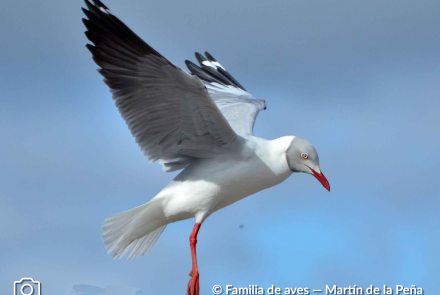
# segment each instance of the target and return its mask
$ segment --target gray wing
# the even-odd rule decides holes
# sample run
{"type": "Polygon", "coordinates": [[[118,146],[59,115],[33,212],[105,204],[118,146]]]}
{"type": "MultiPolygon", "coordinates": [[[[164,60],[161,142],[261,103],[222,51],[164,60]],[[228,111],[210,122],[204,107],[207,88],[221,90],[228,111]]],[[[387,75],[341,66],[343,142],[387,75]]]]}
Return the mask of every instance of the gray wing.
{"type": "Polygon", "coordinates": [[[186,61],[187,66],[191,73],[199,77],[208,90],[210,95],[236,133],[243,136],[253,135],[253,129],[256,118],[261,110],[266,110],[266,103],[264,99],[259,99],[253,98],[251,94],[246,91],[243,86],[239,83],[226,71],[224,67],[207,52],[205,52],[206,57],[196,52],[196,57],[199,62],[200,67],[189,61],[186,61]]]}
{"type": "Polygon", "coordinates": [[[86,45],[93,55],[94,61],[102,68],[98,71],[105,77],[104,82],[109,86],[116,104],[122,116],[143,152],[151,161],[162,160],[164,165],[164,169],[169,171],[182,169],[190,163],[195,158],[205,158],[236,149],[243,141],[233,130],[210,97],[205,87],[197,77],[189,75],[171,63],[141,39],[116,17],[111,12],[107,7],[98,0],[93,0],[93,4],[86,0],[86,4],[89,10],[83,9],[88,19],[82,19],[87,28],[86,35],[94,45],[86,45]]]}

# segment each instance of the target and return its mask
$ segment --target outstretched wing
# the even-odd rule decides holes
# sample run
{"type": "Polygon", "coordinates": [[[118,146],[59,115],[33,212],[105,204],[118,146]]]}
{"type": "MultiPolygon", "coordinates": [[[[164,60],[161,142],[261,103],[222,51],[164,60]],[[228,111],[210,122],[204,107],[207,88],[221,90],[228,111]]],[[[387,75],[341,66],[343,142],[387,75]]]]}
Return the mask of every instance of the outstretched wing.
{"type": "Polygon", "coordinates": [[[241,86],[226,70],[223,66],[219,63],[207,52],[205,52],[206,57],[196,52],[196,57],[199,62],[200,67],[187,60],[186,64],[191,73],[199,77],[207,88],[210,95],[236,133],[243,136],[253,135],[253,129],[256,118],[259,112],[266,109],[266,103],[264,99],[256,99],[241,86]]]}
{"type": "Polygon", "coordinates": [[[174,65],[141,39],[122,22],[102,3],[98,0],[93,0],[93,4],[86,0],[87,10],[82,8],[88,19],[82,19],[87,28],[86,35],[94,45],[86,45],[93,55],[94,61],[102,68],[98,71],[104,76],[104,81],[110,88],[116,105],[140,147],[151,161],[163,160],[165,170],[176,170],[184,168],[195,158],[203,158],[212,157],[216,154],[230,151],[240,146],[242,139],[236,134],[210,97],[208,92],[199,79],[186,73],[174,65]]]}

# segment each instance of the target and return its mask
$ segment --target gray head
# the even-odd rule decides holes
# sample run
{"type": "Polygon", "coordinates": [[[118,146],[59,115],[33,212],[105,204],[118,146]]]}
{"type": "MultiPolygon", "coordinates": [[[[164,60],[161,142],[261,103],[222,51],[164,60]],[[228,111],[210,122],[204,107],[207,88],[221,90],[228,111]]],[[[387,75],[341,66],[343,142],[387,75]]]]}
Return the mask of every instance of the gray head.
{"type": "Polygon", "coordinates": [[[290,168],[293,172],[298,172],[307,173],[315,176],[326,189],[330,192],[330,187],[329,183],[325,177],[322,173],[319,166],[319,158],[317,153],[314,147],[307,141],[299,137],[295,137],[292,141],[286,153],[287,161],[290,168]]]}

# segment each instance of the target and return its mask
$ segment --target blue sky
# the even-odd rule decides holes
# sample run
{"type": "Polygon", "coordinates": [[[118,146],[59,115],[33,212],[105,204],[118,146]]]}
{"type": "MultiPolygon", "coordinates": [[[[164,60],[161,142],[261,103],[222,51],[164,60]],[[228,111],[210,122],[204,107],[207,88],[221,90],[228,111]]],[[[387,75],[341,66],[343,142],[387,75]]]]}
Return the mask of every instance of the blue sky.
{"type": "MultiPolygon", "coordinates": [[[[439,177],[440,123],[440,1],[384,1],[182,1],[108,0],[104,3],[146,41],[174,63],[183,68],[185,59],[195,60],[193,52],[210,51],[254,97],[266,98],[268,109],[260,114],[255,127],[255,135],[270,139],[293,134],[308,139],[318,149],[322,169],[333,187],[330,194],[311,175],[294,175],[282,184],[245,199],[210,216],[200,231],[198,249],[202,294],[211,294],[212,285],[303,287],[322,289],[327,285],[349,286],[416,285],[424,288],[427,295],[437,294],[440,274],[440,184],[439,177]]],[[[148,255],[130,262],[114,261],[107,255],[99,235],[104,217],[142,205],[160,191],[176,174],[163,174],[159,164],[150,164],[140,151],[113,103],[109,92],[87,50],[80,1],[50,1],[3,1],[0,13],[0,92],[0,254],[0,294],[9,294],[14,281],[26,276],[41,281],[45,294],[75,294],[72,286],[80,284],[98,287],[121,286],[148,294],[180,294],[185,291],[191,264],[188,238],[193,226],[193,219],[169,225],[148,255]]]]}

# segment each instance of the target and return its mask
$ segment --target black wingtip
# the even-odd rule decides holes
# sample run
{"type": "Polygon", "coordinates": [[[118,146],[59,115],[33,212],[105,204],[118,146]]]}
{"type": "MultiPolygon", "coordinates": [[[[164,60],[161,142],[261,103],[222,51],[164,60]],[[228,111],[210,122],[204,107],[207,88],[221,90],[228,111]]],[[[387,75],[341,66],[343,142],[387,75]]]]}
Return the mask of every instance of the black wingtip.
{"type": "Polygon", "coordinates": [[[88,11],[83,8],[83,11],[88,17],[89,13],[99,14],[100,13],[112,14],[109,8],[100,1],[98,0],[92,0],[92,2],[91,2],[88,0],[84,0],[85,3],[89,11],[88,11]]]}
{"type": "Polygon", "coordinates": [[[187,60],[185,60],[185,63],[188,68],[190,64],[192,67],[193,63],[191,61],[187,60]]]}
{"type": "Polygon", "coordinates": [[[202,69],[195,64],[189,60],[185,60],[185,63],[187,67],[193,75],[197,75],[201,70],[202,69]]]}
{"type": "Polygon", "coordinates": [[[209,63],[204,63],[205,61],[214,62],[218,63],[216,59],[209,53],[205,51],[205,56],[197,52],[196,51],[195,56],[201,66],[198,66],[193,63],[189,61],[186,61],[186,64],[191,73],[206,81],[211,82],[215,82],[226,85],[232,85],[246,91],[244,87],[239,83],[221,66],[209,65],[209,63]]]}
{"type": "Polygon", "coordinates": [[[94,57],[96,54],[96,47],[90,44],[87,44],[85,45],[86,47],[92,54],[94,57]]]}
{"type": "Polygon", "coordinates": [[[217,62],[217,61],[212,55],[207,52],[205,52],[205,55],[209,61],[212,61],[217,62]]]}
{"type": "Polygon", "coordinates": [[[93,8],[93,4],[88,1],[89,0],[84,0],[84,1],[86,5],[89,10],[89,11],[93,8]]]}
{"type": "Polygon", "coordinates": [[[197,75],[197,74],[201,69],[195,64],[189,60],[185,60],[185,63],[187,67],[191,73],[191,74],[196,75],[197,75]]]}
{"type": "Polygon", "coordinates": [[[88,19],[84,18],[82,18],[82,21],[84,25],[85,25],[87,29],[89,29],[88,26],[90,22],[88,19]]]}
{"type": "Polygon", "coordinates": [[[196,58],[200,64],[204,63],[202,62],[207,60],[204,56],[197,52],[196,51],[195,56],[196,58]]]}
{"type": "Polygon", "coordinates": [[[109,8],[105,6],[107,5],[105,5],[99,0],[92,0],[95,6],[105,8],[103,9],[107,9],[109,8]]]}

